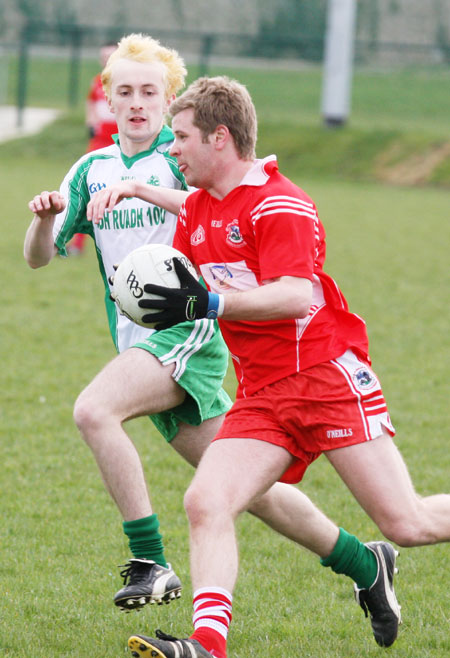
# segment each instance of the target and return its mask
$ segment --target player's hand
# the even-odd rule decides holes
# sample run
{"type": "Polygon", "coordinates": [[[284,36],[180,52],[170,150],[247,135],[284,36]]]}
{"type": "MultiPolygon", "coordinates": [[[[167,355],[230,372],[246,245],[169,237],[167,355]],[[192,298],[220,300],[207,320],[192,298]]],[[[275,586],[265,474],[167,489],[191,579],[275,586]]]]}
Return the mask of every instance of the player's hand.
{"type": "Polygon", "coordinates": [[[46,219],[50,217],[53,217],[64,210],[66,206],[66,203],[64,198],[59,191],[44,191],[37,195],[29,202],[28,206],[31,211],[41,219],[46,219]]]}
{"type": "MultiPolygon", "coordinates": [[[[110,275],[108,278],[108,282],[110,286],[110,292],[109,297],[111,301],[115,302],[116,299],[113,293],[114,281],[114,275],[110,275]]],[[[118,264],[113,264],[113,268],[114,272],[116,272],[119,266],[118,264]]]]}
{"type": "Polygon", "coordinates": [[[143,298],[137,303],[140,307],[146,309],[159,310],[160,312],[146,315],[142,318],[144,322],[157,322],[156,329],[165,329],[178,323],[207,317],[212,318],[217,318],[218,295],[208,292],[197,280],[182,263],[180,259],[173,258],[174,266],[180,282],[180,288],[169,288],[153,284],[144,284],[144,293],[159,295],[162,299],[155,299],[143,298]]]}
{"type": "MultiPolygon", "coordinates": [[[[113,274],[108,277],[108,282],[112,287],[114,284],[114,274],[113,274]]],[[[114,273],[116,272],[119,266],[119,264],[113,264],[113,267],[114,273]]]]}
{"type": "Polygon", "coordinates": [[[136,194],[136,186],[134,181],[123,181],[101,190],[93,195],[88,204],[86,210],[86,216],[88,220],[98,224],[103,218],[105,211],[111,212],[116,205],[125,198],[134,197],[136,194]]]}

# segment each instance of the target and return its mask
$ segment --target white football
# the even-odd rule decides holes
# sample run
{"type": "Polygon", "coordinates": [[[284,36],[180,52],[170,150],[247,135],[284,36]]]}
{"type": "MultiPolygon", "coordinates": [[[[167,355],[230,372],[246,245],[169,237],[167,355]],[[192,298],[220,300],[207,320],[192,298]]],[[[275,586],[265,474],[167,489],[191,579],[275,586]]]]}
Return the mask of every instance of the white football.
{"type": "Polygon", "coordinates": [[[120,264],[113,277],[112,295],[121,313],[136,323],[142,326],[153,328],[156,323],[147,323],[142,320],[142,316],[157,312],[150,309],[143,309],[138,306],[139,299],[144,298],[162,299],[157,295],[151,295],[144,292],[144,285],[150,283],[173,288],[180,288],[180,283],[174,267],[173,257],[179,258],[192,275],[198,279],[195,269],[187,257],[179,251],[172,247],[164,244],[149,244],[138,248],[129,253],[120,264]]]}

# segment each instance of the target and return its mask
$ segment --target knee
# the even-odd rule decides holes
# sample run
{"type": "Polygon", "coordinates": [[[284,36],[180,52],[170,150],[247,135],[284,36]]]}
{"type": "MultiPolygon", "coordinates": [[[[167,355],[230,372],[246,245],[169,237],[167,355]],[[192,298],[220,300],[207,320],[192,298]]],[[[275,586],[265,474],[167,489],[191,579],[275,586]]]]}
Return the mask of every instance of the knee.
{"type": "Polygon", "coordinates": [[[78,397],[74,405],[73,414],[74,422],[84,438],[94,429],[102,424],[102,416],[104,413],[103,407],[97,403],[94,397],[89,395],[85,389],[78,397]]]}
{"type": "Polygon", "coordinates": [[[184,507],[191,526],[197,525],[206,518],[210,507],[205,502],[205,498],[200,488],[193,483],[192,483],[187,490],[184,496],[184,507]]]}
{"type": "Polygon", "coordinates": [[[379,527],[385,537],[402,547],[413,547],[435,543],[437,539],[431,523],[429,524],[427,514],[420,514],[420,503],[416,514],[388,519],[379,524],[379,527]]]}
{"type": "Polygon", "coordinates": [[[380,524],[380,529],[385,537],[399,546],[404,547],[409,547],[417,545],[416,540],[417,534],[416,529],[409,522],[398,522],[394,523],[380,524]]]}
{"type": "Polygon", "coordinates": [[[194,481],[187,490],[184,497],[184,506],[191,528],[201,526],[210,525],[222,516],[226,506],[221,499],[220,492],[215,492],[211,486],[205,487],[200,483],[194,481]]]}

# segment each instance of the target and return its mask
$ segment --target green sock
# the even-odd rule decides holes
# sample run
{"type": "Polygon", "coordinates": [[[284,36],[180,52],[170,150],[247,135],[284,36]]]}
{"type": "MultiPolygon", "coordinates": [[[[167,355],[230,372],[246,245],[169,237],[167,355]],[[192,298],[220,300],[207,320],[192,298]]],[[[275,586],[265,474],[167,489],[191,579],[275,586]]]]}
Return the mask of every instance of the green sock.
{"type": "Polygon", "coordinates": [[[364,545],[359,539],[340,528],[340,532],[338,540],[331,554],[327,557],[320,560],[321,564],[326,567],[330,567],[335,573],[347,575],[354,580],[360,589],[368,589],[374,582],[376,578],[378,569],[377,560],[373,552],[364,545]]]}
{"type": "Polygon", "coordinates": [[[135,558],[141,558],[151,560],[164,567],[168,567],[164,555],[164,549],[162,541],[162,536],[159,532],[159,522],[156,514],[132,521],[123,521],[123,529],[129,540],[129,546],[132,553],[135,558]]]}

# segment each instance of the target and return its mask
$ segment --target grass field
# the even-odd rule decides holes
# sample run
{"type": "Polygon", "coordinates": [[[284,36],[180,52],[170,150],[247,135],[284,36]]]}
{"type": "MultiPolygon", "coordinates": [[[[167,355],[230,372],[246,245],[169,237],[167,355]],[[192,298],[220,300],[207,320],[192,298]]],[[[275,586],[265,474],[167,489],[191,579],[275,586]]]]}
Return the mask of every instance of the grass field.
{"type": "MultiPolygon", "coordinates": [[[[119,613],[110,602],[120,583],[117,566],[129,557],[118,513],[104,490],[90,451],[80,440],[72,420],[72,405],[79,391],[114,353],[106,328],[101,289],[92,244],[83,258],[56,259],[47,269],[29,271],[22,257],[23,238],[30,219],[26,203],[37,191],[56,187],[69,164],[84,148],[83,125],[75,115],[35,138],[0,145],[2,217],[3,225],[0,239],[2,399],[1,412],[2,575],[3,591],[0,621],[0,656],[44,658],[123,656],[128,635],[136,632],[153,633],[156,627],[175,634],[187,634],[191,627],[187,526],[181,499],[192,473],[143,418],[127,426],[142,456],[156,510],[160,515],[168,555],[185,584],[183,599],[169,606],[127,615],[119,613]]],[[[384,186],[362,181],[334,180],[328,169],[327,177],[297,175],[296,180],[316,201],[328,234],[328,272],[338,280],[353,310],[367,319],[375,368],[380,376],[398,435],[397,442],[406,459],[419,493],[426,495],[448,490],[450,467],[448,444],[449,267],[448,191],[444,189],[384,186]]],[[[256,519],[244,517],[238,526],[242,571],[235,594],[234,618],[229,642],[230,658],[254,658],[264,655],[346,658],[381,655],[362,612],[352,600],[351,582],[322,568],[316,558],[263,527],[256,519]]],[[[443,658],[449,655],[448,545],[401,550],[397,588],[404,620],[397,643],[388,652],[394,658],[443,658]]],[[[366,541],[380,537],[323,458],[310,467],[301,488],[335,521],[366,541]]],[[[235,381],[230,370],[225,386],[233,394],[235,381]]]]}

